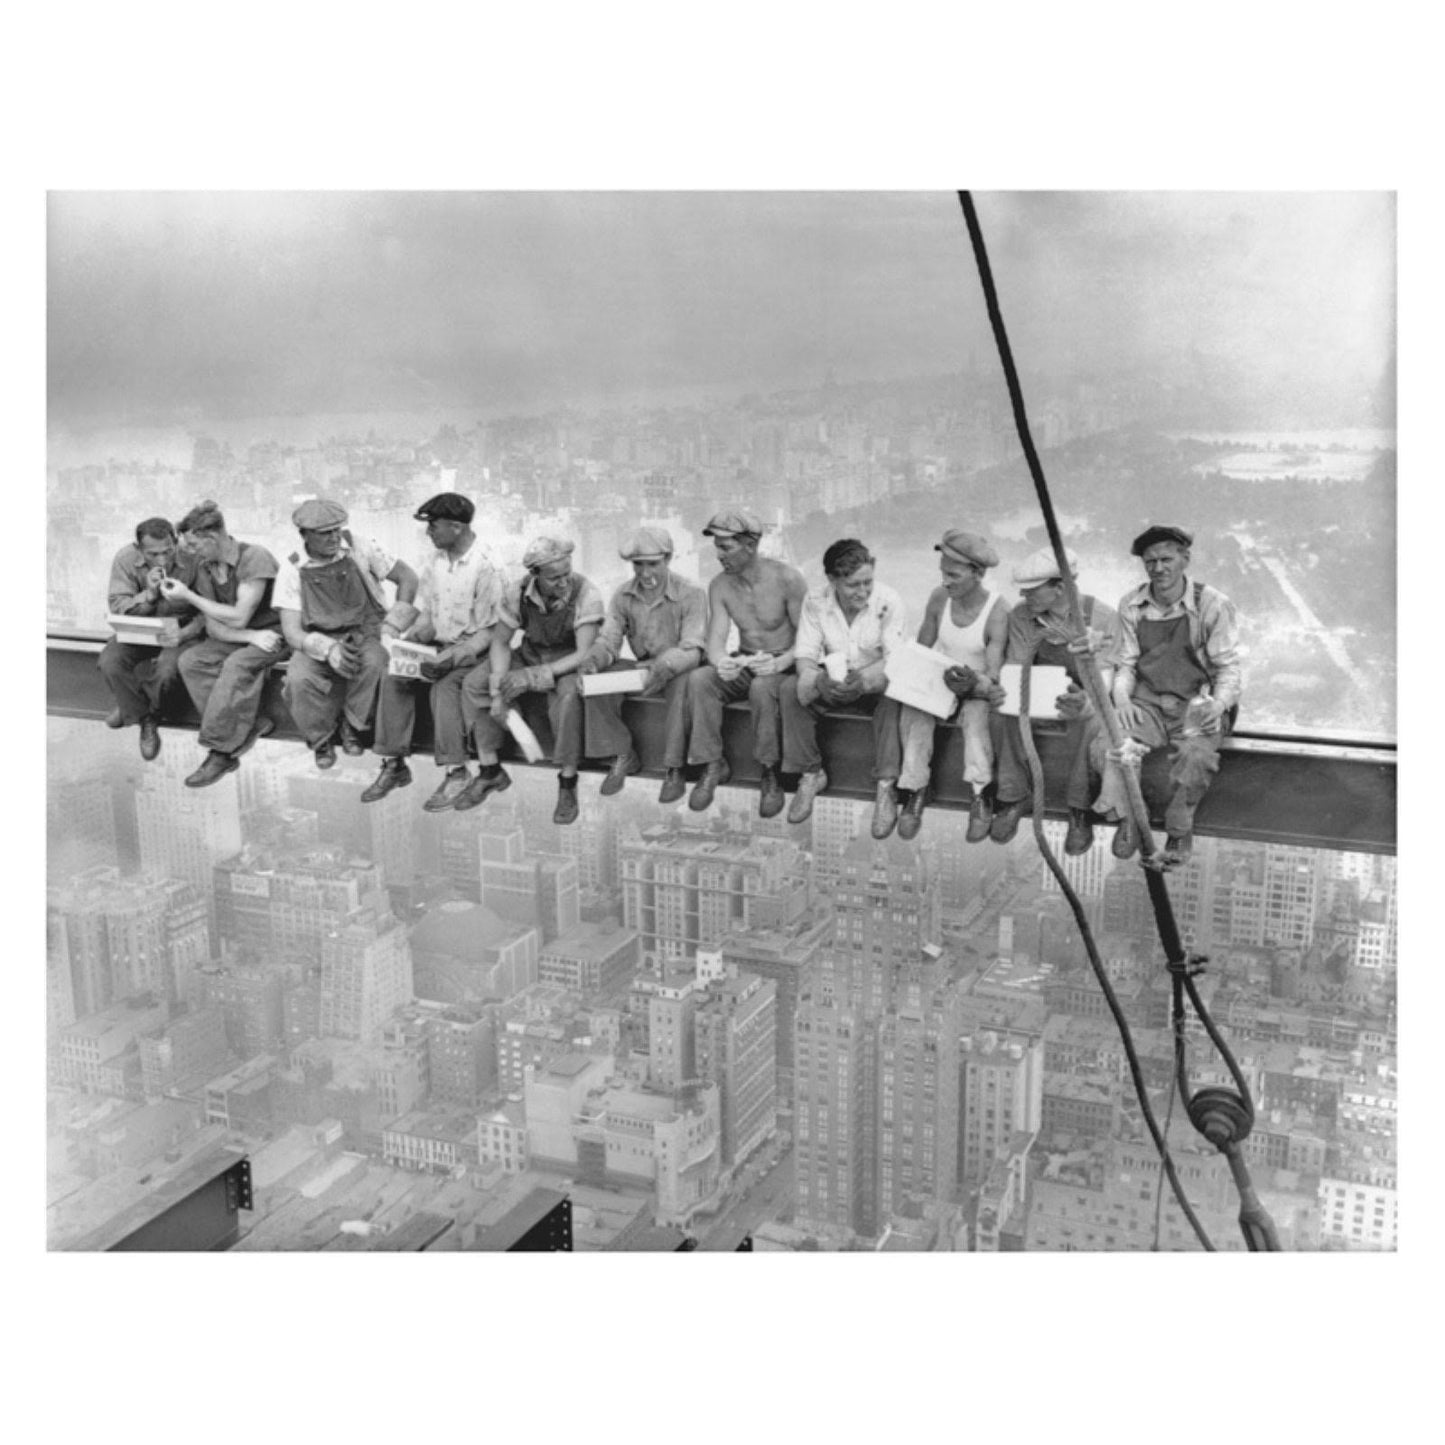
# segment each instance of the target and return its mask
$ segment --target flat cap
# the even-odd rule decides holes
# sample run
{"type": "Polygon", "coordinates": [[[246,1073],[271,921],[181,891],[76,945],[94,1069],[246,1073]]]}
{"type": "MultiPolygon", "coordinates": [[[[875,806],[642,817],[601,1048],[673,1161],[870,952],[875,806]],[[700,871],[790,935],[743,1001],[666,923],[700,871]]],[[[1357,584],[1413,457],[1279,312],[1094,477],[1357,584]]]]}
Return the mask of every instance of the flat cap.
{"type": "MultiPolygon", "coordinates": [[[[1031,590],[1061,577],[1056,555],[1050,546],[1035,552],[1014,567],[1012,575],[1014,583],[1023,590],[1031,590]]],[[[1077,555],[1071,550],[1065,550],[1065,557],[1072,577],[1077,577],[1079,568],[1077,555]]]]}
{"type": "Polygon", "coordinates": [[[560,560],[570,558],[576,546],[571,540],[549,535],[543,535],[535,538],[529,542],[522,559],[523,565],[531,571],[560,560]]]}
{"type": "Polygon", "coordinates": [[[292,516],[293,525],[302,530],[321,530],[343,526],[348,522],[348,511],[339,503],[325,498],[316,498],[305,501],[294,510],[292,516]]]}
{"type": "Polygon", "coordinates": [[[944,535],[941,542],[935,545],[934,550],[953,560],[973,563],[986,569],[997,566],[1000,560],[997,553],[990,543],[981,535],[959,529],[949,529],[944,535]]]}
{"type": "Polygon", "coordinates": [[[1158,543],[1167,542],[1174,543],[1185,549],[1192,547],[1193,535],[1180,528],[1164,525],[1152,525],[1134,539],[1131,548],[1131,554],[1139,558],[1147,548],[1158,543]]]}
{"type": "Polygon", "coordinates": [[[674,552],[673,541],[669,532],[664,528],[644,526],[638,529],[627,538],[619,548],[619,555],[627,561],[655,560],[672,556],[674,552]]]}
{"type": "Polygon", "coordinates": [[[701,531],[703,536],[746,536],[761,537],[764,529],[763,524],[757,516],[745,510],[736,509],[721,511],[715,514],[701,531]]]}
{"type": "Polygon", "coordinates": [[[440,520],[470,524],[475,514],[475,506],[469,498],[454,492],[444,492],[434,496],[422,504],[414,515],[414,519],[425,521],[440,520]]]}

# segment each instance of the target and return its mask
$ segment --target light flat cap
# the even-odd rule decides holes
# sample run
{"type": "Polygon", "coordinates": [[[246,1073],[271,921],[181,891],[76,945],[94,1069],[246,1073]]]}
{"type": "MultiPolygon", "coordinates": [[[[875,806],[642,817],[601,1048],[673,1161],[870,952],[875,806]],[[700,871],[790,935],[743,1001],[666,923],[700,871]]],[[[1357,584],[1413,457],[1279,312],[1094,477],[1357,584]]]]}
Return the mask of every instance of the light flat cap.
{"type": "Polygon", "coordinates": [[[431,497],[419,507],[414,515],[414,520],[431,521],[451,521],[469,525],[475,514],[475,506],[469,498],[454,492],[444,492],[431,497]]]}
{"type": "Polygon", "coordinates": [[[619,554],[624,560],[633,561],[657,560],[671,557],[674,553],[673,541],[669,532],[664,528],[645,526],[638,529],[627,538],[619,548],[619,554]]]}
{"type": "Polygon", "coordinates": [[[348,512],[340,503],[324,498],[316,498],[305,501],[294,510],[292,516],[293,523],[299,530],[323,530],[347,525],[348,512]]]}
{"type": "Polygon", "coordinates": [[[575,545],[571,540],[549,535],[542,535],[531,540],[524,553],[522,560],[524,566],[530,570],[535,570],[554,562],[570,558],[575,549],[575,545]]]}
{"type": "MultiPolygon", "coordinates": [[[[1061,575],[1055,553],[1050,546],[1038,550],[1016,565],[1012,574],[1014,583],[1021,589],[1027,591],[1060,579],[1061,575]]],[[[1072,577],[1077,577],[1079,568],[1077,555],[1071,550],[1065,550],[1065,557],[1072,577]]]]}
{"type": "Polygon", "coordinates": [[[745,510],[738,509],[721,511],[714,515],[702,530],[703,536],[746,536],[761,537],[763,530],[763,524],[757,516],[745,510]]]}
{"type": "Polygon", "coordinates": [[[1157,524],[1151,526],[1137,536],[1132,543],[1131,554],[1139,558],[1147,548],[1156,544],[1166,542],[1173,543],[1184,549],[1192,547],[1193,535],[1177,527],[1157,524]]]}
{"type": "Polygon", "coordinates": [[[973,563],[986,569],[999,565],[998,553],[985,538],[978,534],[959,529],[951,529],[944,534],[941,542],[935,545],[934,550],[953,560],[973,563]]]}

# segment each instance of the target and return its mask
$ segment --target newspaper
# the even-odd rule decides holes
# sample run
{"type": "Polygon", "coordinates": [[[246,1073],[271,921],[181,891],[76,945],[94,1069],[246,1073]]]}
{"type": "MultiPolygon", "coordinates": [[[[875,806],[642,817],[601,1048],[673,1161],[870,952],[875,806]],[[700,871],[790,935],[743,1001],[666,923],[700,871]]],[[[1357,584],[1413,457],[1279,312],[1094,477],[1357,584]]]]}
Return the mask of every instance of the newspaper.
{"type": "Polygon", "coordinates": [[[422,678],[420,667],[422,660],[436,657],[439,649],[433,646],[399,639],[383,638],[381,643],[389,654],[388,676],[416,679],[422,678]]]}
{"type": "Polygon", "coordinates": [[[887,664],[887,684],[884,695],[943,719],[951,717],[960,699],[943,683],[943,675],[956,661],[943,653],[923,646],[913,640],[907,640],[890,653],[887,664]]]}
{"type": "MultiPolygon", "coordinates": [[[[1055,718],[1058,698],[1067,690],[1070,680],[1068,671],[1064,666],[1050,665],[1036,665],[1031,668],[1029,714],[1031,718],[1055,718]]],[[[1006,663],[1001,670],[1000,683],[1005,690],[1006,698],[1000,709],[1005,714],[1016,716],[1021,714],[1021,688],[1022,664],[1006,663]]]]}

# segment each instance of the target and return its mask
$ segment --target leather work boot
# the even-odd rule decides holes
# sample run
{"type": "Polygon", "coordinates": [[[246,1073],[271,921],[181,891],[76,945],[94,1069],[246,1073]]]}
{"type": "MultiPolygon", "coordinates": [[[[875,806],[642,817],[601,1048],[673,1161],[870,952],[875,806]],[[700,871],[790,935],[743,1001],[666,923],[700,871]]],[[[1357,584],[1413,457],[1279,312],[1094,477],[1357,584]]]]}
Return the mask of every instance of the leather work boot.
{"type": "Polygon", "coordinates": [[[554,824],[565,825],[575,822],[579,813],[576,785],[570,787],[562,786],[559,781],[558,796],[552,820],[554,824]]]}
{"type": "Polygon", "coordinates": [[[898,823],[899,807],[894,781],[887,780],[878,783],[871,828],[871,837],[880,841],[890,837],[898,823]]]}
{"type": "Polygon", "coordinates": [[[336,743],[334,738],[329,737],[314,748],[313,752],[316,767],[321,770],[331,769],[337,761],[336,743]]]}
{"type": "Polygon", "coordinates": [[[458,799],[470,784],[470,775],[466,767],[456,767],[448,770],[442,782],[430,797],[423,803],[423,810],[430,812],[438,812],[452,809],[458,799]]]}
{"type": "Polygon", "coordinates": [[[199,768],[183,780],[186,787],[199,788],[214,784],[229,773],[239,768],[239,760],[236,756],[211,750],[199,768]]]}
{"type": "Polygon", "coordinates": [[[121,729],[125,727],[126,723],[119,707],[113,707],[104,720],[104,725],[111,729],[121,729]]]}
{"type": "Polygon", "coordinates": [[[700,812],[706,810],[712,803],[716,789],[730,780],[730,767],[726,760],[719,760],[705,765],[703,775],[693,789],[688,805],[690,810],[700,812]]]}
{"type": "Polygon", "coordinates": [[[1181,866],[1187,862],[1192,855],[1192,832],[1180,835],[1170,835],[1166,840],[1164,851],[1164,863],[1173,866],[1181,866]]]}
{"type": "Polygon", "coordinates": [[[770,818],[776,816],[783,809],[786,799],[776,768],[764,766],[760,782],[758,814],[760,818],[770,818]]]}
{"type": "Polygon", "coordinates": [[[404,758],[386,757],[377,778],[360,794],[360,802],[371,803],[381,800],[394,789],[408,786],[412,781],[412,774],[404,758]]]}
{"type": "Polygon", "coordinates": [[[605,796],[611,796],[621,791],[628,776],[640,773],[642,765],[640,760],[634,752],[616,757],[600,787],[600,793],[605,796]]]}
{"type": "Polygon", "coordinates": [[[161,740],[158,725],[154,717],[147,716],[140,721],[139,751],[145,762],[153,761],[159,754],[161,747],[161,740]]]}
{"type": "Polygon", "coordinates": [[[365,748],[356,730],[344,717],[339,724],[339,739],[342,752],[349,756],[360,756],[364,754],[365,748]]]}
{"type": "Polygon", "coordinates": [[[805,822],[811,815],[815,798],[828,787],[828,778],[826,772],[821,767],[803,772],[787,815],[787,820],[791,825],[805,822]]]}
{"type": "Polygon", "coordinates": [[[915,790],[901,809],[897,828],[898,836],[906,840],[914,839],[920,831],[927,802],[929,789],[926,785],[915,790]]]}
{"type": "Polygon", "coordinates": [[[1122,860],[1130,858],[1138,851],[1139,843],[1137,827],[1131,817],[1126,817],[1119,822],[1111,846],[1113,856],[1122,860]]]}
{"type": "Polygon", "coordinates": [[[1074,808],[1070,810],[1070,821],[1064,844],[1064,851],[1067,856],[1080,856],[1087,853],[1092,847],[1094,842],[1094,830],[1087,810],[1074,808]]]}
{"type": "Polygon", "coordinates": [[[492,793],[506,791],[512,784],[512,780],[506,771],[499,768],[495,776],[487,777],[479,775],[471,780],[465,789],[457,798],[454,804],[454,811],[460,812],[469,810],[478,806],[492,793]]]}
{"type": "Polygon", "coordinates": [[[664,782],[658,796],[658,804],[669,804],[680,800],[686,792],[686,782],[683,768],[668,768],[666,774],[664,782]]]}
{"type": "Polygon", "coordinates": [[[994,814],[988,835],[994,843],[1007,844],[1016,836],[1021,819],[1031,811],[1032,805],[1030,800],[1026,798],[1006,803],[1000,803],[994,814]]]}
{"type": "Polygon", "coordinates": [[[994,816],[994,785],[990,784],[981,788],[975,787],[969,811],[969,819],[966,834],[966,842],[977,843],[989,836],[994,816]]]}

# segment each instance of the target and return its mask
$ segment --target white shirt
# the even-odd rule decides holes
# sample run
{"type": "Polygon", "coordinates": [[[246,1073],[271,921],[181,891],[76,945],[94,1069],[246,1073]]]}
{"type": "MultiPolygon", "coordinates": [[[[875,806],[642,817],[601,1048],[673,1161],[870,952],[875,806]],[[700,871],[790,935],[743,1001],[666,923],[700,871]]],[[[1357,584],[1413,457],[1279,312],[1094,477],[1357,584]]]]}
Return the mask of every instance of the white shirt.
{"type": "Polygon", "coordinates": [[[418,567],[420,583],[415,603],[421,615],[411,632],[419,638],[447,645],[497,626],[505,581],[479,540],[474,540],[469,550],[456,560],[437,549],[418,567]]]}
{"type": "Polygon", "coordinates": [[[859,671],[887,657],[906,638],[906,619],[903,605],[897,592],[885,584],[875,584],[867,603],[850,623],[844,615],[831,583],[826,583],[805,598],[794,646],[795,660],[821,664],[826,656],[833,653],[845,653],[850,669],[859,671]]]}

